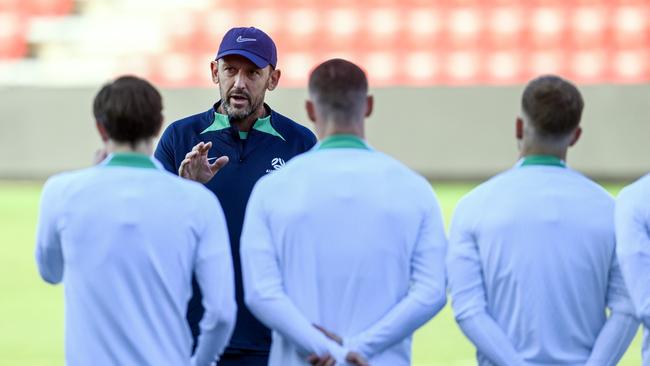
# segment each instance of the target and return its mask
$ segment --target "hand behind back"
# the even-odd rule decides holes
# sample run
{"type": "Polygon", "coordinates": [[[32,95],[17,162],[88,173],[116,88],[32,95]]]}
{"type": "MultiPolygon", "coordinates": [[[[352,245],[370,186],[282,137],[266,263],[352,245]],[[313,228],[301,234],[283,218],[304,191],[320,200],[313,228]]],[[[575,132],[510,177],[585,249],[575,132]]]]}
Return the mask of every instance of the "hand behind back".
{"type": "MultiPolygon", "coordinates": [[[[307,358],[309,363],[313,366],[333,366],[336,364],[335,360],[332,356],[328,355],[320,356],[313,354],[307,358]]],[[[357,352],[349,351],[346,356],[346,363],[356,366],[369,366],[367,360],[357,352]]],[[[341,337],[334,333],[326,329],[321,326],[314,324],[314,327],[321,331],[325,336],[334,341],[340,345],[342,345],[343,341],[341,337]]]]}

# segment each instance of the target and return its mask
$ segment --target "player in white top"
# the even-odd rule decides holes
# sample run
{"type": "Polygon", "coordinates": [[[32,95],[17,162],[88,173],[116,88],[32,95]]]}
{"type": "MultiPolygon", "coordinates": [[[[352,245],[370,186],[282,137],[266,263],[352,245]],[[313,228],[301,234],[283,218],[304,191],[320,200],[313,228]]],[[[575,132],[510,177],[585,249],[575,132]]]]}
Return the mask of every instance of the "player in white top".
{"type": "Polygon", "coordinates": [[[228,235],[224,217],[217,199],[203,186],[168,173],[151,157],[154,139],[162,126],[162,100],[157,90],[144,80],[133,77],[122,77],[103,87],[94,100],[94,113],[108,156],[101,164],[88,169],[56,175],[48,180],[43,190],[36,244],[36,261],[43,280],[53,284],[63,281],[65,289],[65,343],[66,365],[209,365],[224,350],[234,327],[236,312],[232,263],[228,235]],[[201,323],[202,333],[195,356],[190,360],[192,339],[185,317],[188,302],[192,292],[191,281],[194,270],[201,288],[206,313],[201,323]]]}
{"type": "Polygon", "coordinates": [[[478,364],[482,366],[553,365],[575,366],[592,365],[615,365],[628,347],[638,327],[616,258],[613,217],[614,213],[614,200],[604,189],[565,164],[567,149],[577,141],[581,132],[579,125],[584,102],[577,88],[559,77],[543,76],[532,81],[527,85],[522,98],[522,114],[515,124],[521,159],[517,165],[484,183],[465,196],[458,205],[452,221],[447,265],[453,307],[458,324],[477,349],[478,364]]]}
{"type": "Polygon", "coordinates": [[[636,313],[644,327],[644,333],[642,350],[643,360],[643,365],[650,366],[650,339],[649,335],[650,323],[650,195],[650,175],[646,175],[634,183],[624,188],[618,196],[616,207],[616,221],[617,253],[624,278],[632,300],[635,306],[636,313]]]}
{"type": "Polygon", "coordinates": [[[366,75],[359,67],[345,60],[335,59],[319,65],[310,76],[307,110],[322,141],[313,150],[295,158],[282,169],[263,178],[255,187],[247,209],[242,238],[241,253],[246,303],[254,314],[274,331],[269,366],[353,364],[358,365],[410,366],[411,334],[436,314],[446,304],[444,259],[446,251],[446,239],[439,205],[430,185],[427,181],[394,159],[372,149],[364,140],[364,119],[371,113],[373,100],[369,95],[366,75]]]}

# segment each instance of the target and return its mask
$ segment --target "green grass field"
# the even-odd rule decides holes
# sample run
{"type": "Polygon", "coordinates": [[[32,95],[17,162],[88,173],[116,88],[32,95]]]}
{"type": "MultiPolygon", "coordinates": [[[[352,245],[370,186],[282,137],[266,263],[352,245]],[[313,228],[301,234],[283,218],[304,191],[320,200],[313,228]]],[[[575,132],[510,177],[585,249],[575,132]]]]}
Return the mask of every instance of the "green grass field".
{"type": "MultiPolygon", "coordinates": [[[[38,276],[33,257],[35,229],[41,184],[30,182],[0,182],[0,287],[2,294],[0,301],[0,365],[42,366],[47,365],[63,365],[63,294],[61,286],[53,287],[42,282],[38,276]]],[[[413,362],[415,366],[475,365],[473,347],[466,340],[455,323],[449,305],[440,314],[416,333],[413,348],[413,362]]],[[[461,196],[472,188],[472,184],[446,184],[434,184],[448,223],[456,203],[461,196]]],[[[620,365],[641,365],[640,334],[631,346],[620,365]]],[[[615,195],[621,186],[606,186],[615,195]]]]}

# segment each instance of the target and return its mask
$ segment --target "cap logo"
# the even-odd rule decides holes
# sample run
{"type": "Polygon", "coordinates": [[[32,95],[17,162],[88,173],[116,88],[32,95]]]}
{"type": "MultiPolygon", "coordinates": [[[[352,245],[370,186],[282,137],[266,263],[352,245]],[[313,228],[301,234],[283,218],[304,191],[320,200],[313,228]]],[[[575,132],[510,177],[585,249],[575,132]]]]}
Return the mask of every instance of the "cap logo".
{"type": "Polygon", "coordinates": [[[253,38],[245,38],[241,36],[239,36],[236,40],[237,43],[241,43],[255,41],[257,40],[253,38]]]}

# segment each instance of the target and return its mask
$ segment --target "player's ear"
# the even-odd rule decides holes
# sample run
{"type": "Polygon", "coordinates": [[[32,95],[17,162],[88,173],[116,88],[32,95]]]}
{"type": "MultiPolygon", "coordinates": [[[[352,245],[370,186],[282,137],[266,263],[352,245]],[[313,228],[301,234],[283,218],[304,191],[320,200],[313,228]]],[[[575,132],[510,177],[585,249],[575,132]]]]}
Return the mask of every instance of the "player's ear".
{"type": "Polygon", "coordinates": [[[368,95],[366,99],[366,110],[365,117],[368,117],[372,114],[374,106],[374,98],[372,95],[368,95]]]}
{"type": "Polygon", "coordinates": [[[579,139],[581,135],[582,131],[581,127],[577,127],[573,134],[571,141],[569,145],[570,146],[572,146],[576,144],[579,139]]]}
{"type": "Polygon", "coordinates": [[[517,140],[522,140],[523,138],[523,129],[524,131],[523,121],[521,117],[517,117],[516,121],[515,130],[515,136],[517,140]]]}
{"type": "Polygon", "coordinates": [[[270,91],[274,90],[277,86],[279,82],[281,75],[281,71],[278,69],[272,69],[271,67],[271,71],[267,89],[270,91]]]}
{"type": "Polygon", "coordinates": [[[306,107],[307,114],[310,120],[311,121],[315,123],[316,121],[316,114],[314,104],[311,100],[306,100],[305,105],[305,109],[306,107]]]}
{"type": "Polygon", "coordinates": [[[211,61],[210,65],[211,73],[211,77],[214,84],[219,84],[218,73],[218,62],[216,59],[215,61],[211,61]]]}
{"type": "Polygon", "coordinates": [[[102,141],[105,143],[109,140],[109,135],[106,129],[101,122],[97,121],[96,122],[96,127],[100,135],[102,141]]]}

